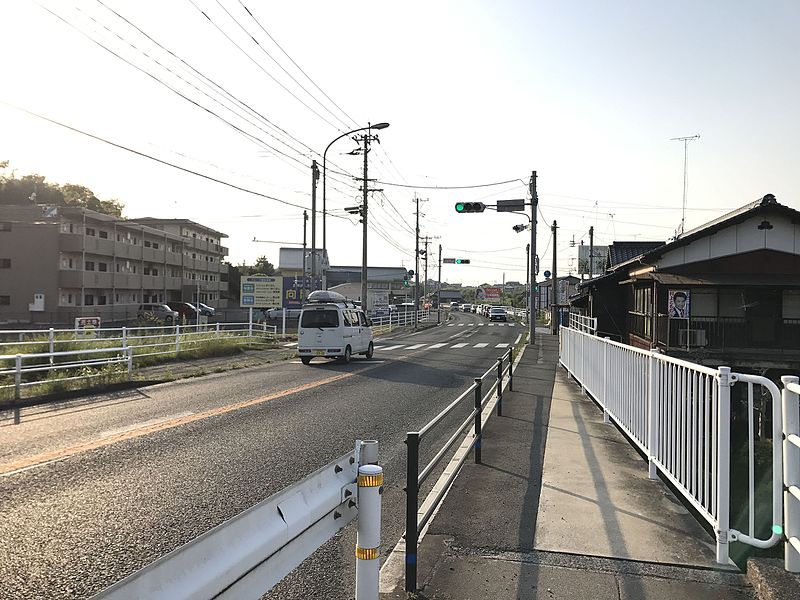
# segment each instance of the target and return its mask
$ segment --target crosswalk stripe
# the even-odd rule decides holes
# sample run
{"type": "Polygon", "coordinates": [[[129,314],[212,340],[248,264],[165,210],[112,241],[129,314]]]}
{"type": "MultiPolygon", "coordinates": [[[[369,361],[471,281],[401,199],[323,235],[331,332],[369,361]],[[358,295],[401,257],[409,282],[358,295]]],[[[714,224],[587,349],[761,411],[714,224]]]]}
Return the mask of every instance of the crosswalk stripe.
{"type": "Polygon", "coordinates": [[[436,349],[441,348],[447,345],[447,343],[438,343],[430,346],[430,349],[436,349]]]}
{"type": "Polygon", "coordinates": [[[483,326],[486,324],[484,323],[479,323],[478,326],[483,326]]]}
{"type": "Polygon", "coordinates": [[[452,327],[456,325],[454,324],[450,323],[452,324],[447,324],[447,327],[452,327]]]}
{"type": "Polygon", "coordinates": [[[512,327],[516,326],[515,325],[515,323],[507,323],[507,326],[512,327]]]}
{"type": "Polygon", "coordinates": [[[462,327],[466,324],[462,323],[459,323],[458,326],[460,327],[462,327]]]}
{"type": "Polygon", "coordinates": [[[460,343],[452,346],[452,348],[456,349],[458,348],[462,348],[468,345],[465,343],[460,343]]]}
{"type": "Polygon", "coordinates": [[[488,343],[477,343],[479,344],[475,344],[474,348],[483,348],[487,347],[488,343]]]}
{"type": "Polygon", "coordinates": [[[379,349],[384,351],[388,351],[398,349],[404,347],[404,346],[402,343],[401,345],[397,345],[380,348],[379,349]]]}
{"type": "Polygon", "coordinates": [[[506,348],[510,345],[507,343],[500,343],[496,345],[495,348],[506,348]]]}
{"type": "Polygon", "coordinates": [[[413,350],[421,348],[427,345],[428,344],[415,344],[417,345],[409,346],[405,349],[409,350],[413,350]]]}
{"type": "Polygon", "coordinates": [[[495,323],[489,323],[488,326],[495,326],[495,323]]]}

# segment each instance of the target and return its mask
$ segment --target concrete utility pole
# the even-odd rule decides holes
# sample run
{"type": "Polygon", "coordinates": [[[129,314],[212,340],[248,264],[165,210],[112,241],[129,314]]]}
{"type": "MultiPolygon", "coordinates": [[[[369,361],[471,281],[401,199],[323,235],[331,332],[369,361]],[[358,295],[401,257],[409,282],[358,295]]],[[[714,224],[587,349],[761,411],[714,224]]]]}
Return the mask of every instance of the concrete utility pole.
{"type": "Polygon", "coordinates": [[[307,295],[306,293],[307,289],[307,265],[306,261],[307,255],[307,230],[308,214],[305,209],[303,212],[303,220],[304,224],[303,229],[303,257],[302,261],[303,275],[303,282],[301,300],[304,300],[307,295]]]}
{"type": "Polygon", "coordinates": [[[531,314],[532,316],[533,308],[530,302],[531,295],[529,290],[530,282],[530,244],[526,244],[526,291],[528,291],[528,294],[526,294],[526,301],[527,317],[530,324],[531,314]]]}
{"type": "Polygon", "coordinates": [[[559,310],[557,309],[558,297],[557,257],[557,223],[554,219],[551,230],[553,238],[553,260],[551,282],[552,289],[551,320],[552,334],[557,335],[559,326],[558,322],[559,310]]]}
{"type": "Polygon", "coordinates": [[[424,244],[425,248],[424,255],[424,260],[425,264],[423,286],[423,297],[427,296],[428,267],[428,248],[430,241],[430,237],[425,236],[424,240],[424,244]]]}
{"type": "MultiPolygon", "coordinates": [[[[319,171],[316,160],[312,160],[312,214],[311,237],[311,286],[312,292],[315,288],[316,276],[316,200],[317,182],[319,178],[319,171]]],[[[304,252],[304,279],[306,274],[305,271],[305,249],[304,252]]],[[[305,288],[305,281],[303,287],[305,288]]]]}
{"type": "Polygon", "coordinates": [[[441,324],[441,287],[442,281],[441,277],[442,261],[442,247],[439,243],[438,250],[438,276],[437,299],[437,324],[441,324]]]}
{"type": "Polygon", "coordinates": [[[415,239],[415,283],[414,302],[415,306],[414,323],[414,327],[418,328],[419,298],[419,239],[420,235],[419,218],[420,215],[419,206],[420,199],[415,192],[416,214],[415,239]]]}
{"type": "Polygon", "coordinates": [[[594,230],[593,226],[590,226],[589,231],[589,257],[588,276],[590,280],[593,276],[593,265],[594,243],[593,239],[594,235],[594,230]]]}
{"type": "Polygon", "coordinates": [[[536,242],[537,220],[538,198],[536,183],[537,179],[537,172],[533,170],[530,181],[531,207],[531,235],[528,272],[530,280],[528,304],[530,312],[529,321],[529,335],[528,346],[535,347],[535,335],[536,307],[534,301],[534,289],[536,285],[536,277],[537,273],[536,264],[536,242]]]}

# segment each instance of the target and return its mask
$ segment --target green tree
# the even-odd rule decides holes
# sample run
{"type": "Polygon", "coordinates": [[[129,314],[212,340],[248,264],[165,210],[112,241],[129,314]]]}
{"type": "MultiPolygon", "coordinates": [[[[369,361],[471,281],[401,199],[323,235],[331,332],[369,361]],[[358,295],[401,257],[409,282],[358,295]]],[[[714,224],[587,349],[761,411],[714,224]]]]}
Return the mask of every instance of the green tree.
{"type": "Polygon", "coordinates": [[[275,274],[275,268],[273,264],[268,260],[266,256],[260,256],[252,267],[249,267],[251,275],[256,274],[261,274],[271,276],[275,274]]]}

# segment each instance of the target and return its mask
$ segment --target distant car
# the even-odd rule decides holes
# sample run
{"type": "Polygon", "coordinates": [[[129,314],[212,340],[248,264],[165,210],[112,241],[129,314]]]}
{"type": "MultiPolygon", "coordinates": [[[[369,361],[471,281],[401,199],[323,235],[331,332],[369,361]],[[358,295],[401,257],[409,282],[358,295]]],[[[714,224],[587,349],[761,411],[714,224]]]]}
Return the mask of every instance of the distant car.
{"type": "Polygon", "coordinates": [[[496,307],[498,306],[490,308],[489,317],[490,321],[508,321],[506,309],[503,307],[496,307]]]}
{"type": "Polygon", "coordinates": [[[192,304],[187,302],[169,301],[166,306],[178,313],[180,320],[187,322],[196,320],[198,309],[192,304]]]}
{"type": "Polygon", "coordinates": [[[472,304],[463,304],[462,307],[462,311],[466,313],[472,312],[472,304]]]}
{"type": "Polygon", "coordinates": [[[211,317],[215,316],[215,308],[209,306],[203,303],[197,303],[198,308],[199,307],[201,315],[211,317]]]}
{"type": "Polygon", "coordinates": [[[151,304],[142,304],[138,306],[137,317],[153,317],[163,321],[168,324],[171,324],[178,321],[179,313],[171,308],[167,305],[162,303],[153,303],[151,304]]]}
{"type": "Polygon", "coordinates": [[[450,304],[450,308],[452,312],[457,312],[460,310],[460,306],[458,302],[451,302],[450,304]]]}
{"type": "MultiPolygon", "coordinates": [[[[265,318],[274,320],[279,319],[283,319],[283,313],[284,309],[280,308],[274,308],[263,311],[265,318]]],[[[298,308],[290,308],[285,310],[287,319],[299,319],[302,309],[298,308]]]]}

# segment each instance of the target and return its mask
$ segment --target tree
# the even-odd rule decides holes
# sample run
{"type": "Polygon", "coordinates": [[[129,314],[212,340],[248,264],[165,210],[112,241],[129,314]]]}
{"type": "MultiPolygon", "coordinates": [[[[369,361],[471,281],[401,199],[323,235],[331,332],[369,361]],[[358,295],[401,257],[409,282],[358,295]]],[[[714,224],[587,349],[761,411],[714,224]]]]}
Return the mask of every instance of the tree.
{"type": "MultiPolygon", "coordinates": [[[[44,176],[36,174],[24,175],[19,178],[13,170],[10,175],[0,174],[0,205],[45,205],[81,207],[112,216],[121,217],[124,206],[118,199],[101,200],[87,187],[77,184],[65,184],[60,186],[46,181],[44,176]]],[[[0,161],[0,170],[8,169],[9,161],[0,161]]]]}
{"type": "Polygon", "coordinates": [[[268,260],[266,256],[260,256],[252,267],[249,267],[251,275],[256,274],[261,274],[271,276],[275,274],[275,268],[273,264],[268,260]]]}

